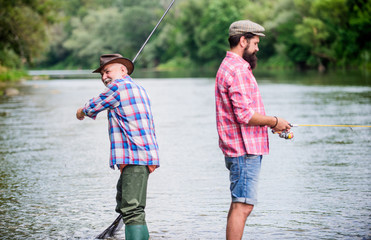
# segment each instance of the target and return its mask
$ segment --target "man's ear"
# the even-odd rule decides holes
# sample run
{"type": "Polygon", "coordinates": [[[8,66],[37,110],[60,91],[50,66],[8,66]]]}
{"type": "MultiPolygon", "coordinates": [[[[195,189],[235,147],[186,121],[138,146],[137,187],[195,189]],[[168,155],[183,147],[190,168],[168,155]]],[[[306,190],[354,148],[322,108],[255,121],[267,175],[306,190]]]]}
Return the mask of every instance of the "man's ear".
{"type": "Polygon", "coordinates": [[[127,70],[126,66],[122,65],[121,68],[122,72],[126,75],[128,74],[128,70],[127,70]]]}
{"type": "Polygon", "coordinates": [[[249,40],[247,39],[243,36],[241,36],[240,39],[239,43],[242,48],[246,48],[248,46],[249,40]]]}

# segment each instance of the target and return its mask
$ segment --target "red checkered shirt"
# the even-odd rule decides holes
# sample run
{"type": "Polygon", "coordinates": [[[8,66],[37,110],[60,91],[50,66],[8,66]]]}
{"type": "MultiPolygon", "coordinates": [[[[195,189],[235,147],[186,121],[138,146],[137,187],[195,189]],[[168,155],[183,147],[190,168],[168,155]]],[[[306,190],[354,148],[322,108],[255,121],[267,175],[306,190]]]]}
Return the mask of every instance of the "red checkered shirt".
{"type": "Polygon", "coordinates": [[[228,52],[220,66],[216,78],[215,92],[216,102],[216,119],[219,138],[219,145],[225,156],[236,157],[248,154],[265,155],[269,153],[269,143],[267,130],[267,126],[251,126],[247,125],[249,121],[255,112],[265,115],[265,111],[264,107],[257,83],[248,62],[238,55],[232,52],[228,52]]]}

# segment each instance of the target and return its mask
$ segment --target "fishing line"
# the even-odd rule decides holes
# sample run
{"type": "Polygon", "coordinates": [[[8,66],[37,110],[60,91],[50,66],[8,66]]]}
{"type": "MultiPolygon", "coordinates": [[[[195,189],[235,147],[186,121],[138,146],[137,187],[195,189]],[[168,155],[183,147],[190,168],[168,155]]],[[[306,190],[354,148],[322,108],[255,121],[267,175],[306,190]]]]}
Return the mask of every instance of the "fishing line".
{"type": "Polygon", "coordinates": [[[355,127],[359,127],[370,128],[371,126],[371,125],[328,125],[312,124],[289,124],[293,127],[303,126],[312,127],[352,127],[350,128],[355,127]]]}
{"type": "MultiPolygon", "coordinates": [[[[371,125],[330,125],[312,124],[290,124],[291,127],[297,127],[301,126],[306,127],[346,127],[353,128],[357,127],[362,128],[370,128],[371,126],[371,125]]],[[[280,138],[288,139],[292,139],[294,136],[293,132],[285,131],[277,132],[273,130],[272,131],[273,134],[278,134],[280,138]]]]}

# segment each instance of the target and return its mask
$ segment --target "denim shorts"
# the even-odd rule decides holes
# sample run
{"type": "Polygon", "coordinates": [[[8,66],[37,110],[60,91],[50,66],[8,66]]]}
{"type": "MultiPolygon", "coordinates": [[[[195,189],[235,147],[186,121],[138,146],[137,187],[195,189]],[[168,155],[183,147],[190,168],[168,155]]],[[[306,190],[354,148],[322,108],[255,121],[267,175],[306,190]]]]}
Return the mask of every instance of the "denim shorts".
{"type": "Polygon", "coordinates": [[[230,187],[232,202],[239,202],[254,205],[257,203],[257,194],[258,180],[261,167],[262,155],[252,155],[251,154],[238,157],[225,157],[225,163],[227,168],[230,172],[230,187]]]}

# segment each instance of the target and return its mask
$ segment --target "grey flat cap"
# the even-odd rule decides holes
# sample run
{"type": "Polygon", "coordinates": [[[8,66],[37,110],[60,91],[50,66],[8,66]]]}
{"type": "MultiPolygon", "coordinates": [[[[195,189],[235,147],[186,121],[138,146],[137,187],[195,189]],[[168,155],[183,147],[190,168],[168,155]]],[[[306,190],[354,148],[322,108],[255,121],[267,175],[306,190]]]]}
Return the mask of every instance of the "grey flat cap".
{"type": "Polygon", "coordinates": [[[251,33],[255,35],[262,36],[266,36],[262,33],[266,30],[262,26],[249,20],[241,20],[239,21],[234,22],[230,25],[229,32],[229,36],[240,35],[246,33],[251,33]]]}

